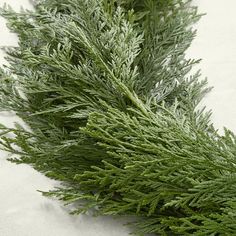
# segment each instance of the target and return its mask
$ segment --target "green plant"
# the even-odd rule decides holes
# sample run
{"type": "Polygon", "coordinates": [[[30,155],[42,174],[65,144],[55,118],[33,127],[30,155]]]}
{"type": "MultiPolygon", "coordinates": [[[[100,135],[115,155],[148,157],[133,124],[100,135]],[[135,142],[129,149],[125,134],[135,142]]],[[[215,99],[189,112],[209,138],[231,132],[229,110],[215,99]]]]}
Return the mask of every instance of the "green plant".
{"type": "Polygon", "coordinates": [[[19,156],[11,160],[17,163],[27,163],[52,178],[62,181],[62,187],[44,195],[55,196],[69,204],[76,203],[75,213],[85,212],[91,209],[98,214],[140,216],[135,224],[137,234],[155,233],[159,235],[233,235],[236,231],[234,222],[236,209],[235,200],[235,135],[226,128],[223,136],[219,135],[210,122],[210,113],[198,107],[200,101],[208,91],[207,82],[199,79],[200,72],[190,75],[191,67],[200,60],[186,59],[184,54],[195,36],[195,32],[190,26],[199,19],[196,8],[190,5],[190,1],[178,0],[165,1],[161,0],[130,1],[108,0],[46,0],[35,3],[35,11],[24,11],[17,13],[7,6],[0,13],[7,19],[9,28],[19,35],[19,48],[6,48],[10,66],[2,70],[0,94],[0,106],[2,110],[14,111],[27,124],[28,130],[17,124],[14,129],[1,125],[1,148],[19,156]]]}

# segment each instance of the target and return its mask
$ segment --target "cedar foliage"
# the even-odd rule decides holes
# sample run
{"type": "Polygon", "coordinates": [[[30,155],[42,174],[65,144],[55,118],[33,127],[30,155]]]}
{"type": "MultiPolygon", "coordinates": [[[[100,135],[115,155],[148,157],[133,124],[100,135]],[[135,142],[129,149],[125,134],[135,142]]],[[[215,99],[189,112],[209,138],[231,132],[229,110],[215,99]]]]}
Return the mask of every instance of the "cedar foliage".
{"type": "Polygon", "coordinates": [[[9,28],[19,36],[19,47],[5,48],[9,65],[1,70],[0,103],[1,110],[14,112],[26,123],[27,129],[17,124],[14,129],[0,125],[1,148],[15,155],[10,160],[17,163],[28,163],[48,177],[62,181],[62,187],[43,194],[50,196],[55,196],[69,204],[76,204],[75,214],[92,210],[95,214],[139,216],[135,224],[137,236],[152,233],[159,235],[236,235],[235,217],[236,213],[236,199],[235,195],[236,179],[236,136],[226,128],[223,136],[217,133],[210,120],[211,114],[198,106],[201,100],[209,90],[206,80],[199,80],[200,73],[190,74],[192,66],[200,61],[185,58],[185,53],[196,33],[191,27],[199,18],[196,8],[190,5],[190,1],[179,0],[41,0],[34,3],[35,11],[22,10],[19,14],[6,6],[0,12],[7,19],[9,28]]]}

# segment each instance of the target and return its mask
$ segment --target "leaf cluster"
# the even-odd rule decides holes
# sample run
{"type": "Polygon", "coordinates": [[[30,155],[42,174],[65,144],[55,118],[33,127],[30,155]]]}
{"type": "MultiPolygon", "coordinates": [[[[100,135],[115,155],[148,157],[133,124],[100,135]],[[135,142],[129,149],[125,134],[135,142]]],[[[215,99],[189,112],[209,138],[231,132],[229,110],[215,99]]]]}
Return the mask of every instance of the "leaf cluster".
{"type": "Polygon", "coordinates": [[[236,209],[235,189],[236,181],[235,171],[236,137],[232,132],[226,129],[224,135],[219,135],[212,125],[209,112],[199,108],[199,103],[208,91],[207,82],[199,79],[200,72],[190,75],[191,68],[200,60],[186,59],[185,53],[195,36],[192,26],[199,18],[196,8],[191,6],[190,1],[178,0],[128,0],[42,0],[35,3],[35,11],[22,10],[19,14],[7,6],[1,10],[1,15],[7,19],[9,28],[19,36],[19,46],[14,48],[5,48],[9,65],[2,69],[0,84],[0,110],[13,111],[24,121],[28,128],[21,127],[18,123],[14,129],[0,125],[1,148],[19,157],[10,159],[17,163],[28,163],[49,177],[62,181],[62,187],[44,195],[55,196],[69,204],[76,203],[75,213],[85,212],[91,209],[98,214],[139,216],[135,225],[137,234],[176,235],[233,235],[236,231],[234,222],[236,209]]]}

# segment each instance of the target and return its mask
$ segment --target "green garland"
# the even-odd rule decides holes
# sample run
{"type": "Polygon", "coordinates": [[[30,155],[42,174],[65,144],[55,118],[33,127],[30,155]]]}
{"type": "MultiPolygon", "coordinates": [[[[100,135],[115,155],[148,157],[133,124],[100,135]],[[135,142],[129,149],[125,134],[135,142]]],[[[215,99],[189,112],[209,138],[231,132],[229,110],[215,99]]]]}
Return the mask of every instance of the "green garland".
{"type": "Polygon", "coordinates": [[[48,177],[62,181],[62,187],[44,194],[50,196],[55,196],[69,204],[76,204],[75,214],[92,210],[95,214],[139,216],[135,223],[137,236],[152,233],[159,235],[236,235],[236,158],[236,136],[226,128],[223,136],[219,135],[210,122],[210,113],[198,107],[200,101],[209,90],[207,82],[199,79],[200,72],[190,75],[191,67],[200,61],[185,58],[185,53],[195,36],[195,32],[191,27],[199,18],[196,8],[191,6],[190,1],[177,0],[45,0],[35,3],[35,11],[22,11],[18,14],[8,7],[2,9],[0,14],[8,20],[8,27],[19,36],[19,47],[6,49],[9,66],[1,70],[0,91],[0,110],[13,111],[28,125],[27,130],[18,124],[13,129],[0,125],[1,148],[13,154],[18,154],[18,158],[10,160],[17,163],[28,163],[48,177]]]}

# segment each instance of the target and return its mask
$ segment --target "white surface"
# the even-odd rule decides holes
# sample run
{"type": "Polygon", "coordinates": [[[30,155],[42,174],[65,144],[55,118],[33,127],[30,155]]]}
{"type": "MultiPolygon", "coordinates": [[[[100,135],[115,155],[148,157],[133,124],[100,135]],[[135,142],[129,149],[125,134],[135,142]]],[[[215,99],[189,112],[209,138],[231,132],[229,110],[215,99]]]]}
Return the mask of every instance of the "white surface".
{"type": "MultiPolygon", "coordinates": [[[[110,218],[95,218],[87,216],[70,216],[60,203],[43,197],[36,191],[37,189],[46,190],[51,189],[55,184],[55,182],[46,178],[28,166],[23,165],[17,166],[8,162],[4,159],[5,153],[1,152],[0,155],[0,236],[107,236],[128,236],[128,229],[121,226],[121,222],[115,221],[110,218]]],[[[205,103],[209,109],[213,109],[213,118],[214,122],[218,128],[225,126],[230,128],[236,132],[236,28],[236,17],[235,13],[236,5],[236,0],[196,0],[195,2],[200,8],[200,12],[206,12],[208,16],[204,16],[198,25],[198,35],[189,51],[188,55],[195,58],[203,58],[201,65],[203,75],[208,77],[209,83],[214,86],[214,90],[205,98],[205,103]]],[[[18,39],[14,35],[9,33],[5,26],[5,21],[0,18],[0,45],[16,45],[18,39]]],[[[6,1],[17,10],[21,4],[25,7],[29,7],[28,0],[8,0],[6,1]]],[[[11,125],[16,118],[5,114],[0,114],[0,123],[11,125]]],[[[0,52],[0,62],[3,63],[3,54],[0,52]]],[[[5,0],[0,0],[1,6],[5,0]]]]}
{"type": "Polygon", "coordinates": [[[194,0],[195,5],[198,5],[200,13],[207,13],[207,15],[202,17],[197,26],[198,31],[197,36],[190,49],[188,54],[194,58],[202,58],[203,60],[200,65],[203,76],[208,78],[209,84],[210,86],[214,86],[214,88],[207,96],[204,102],[208,109],[213,109],[213,120],[215,125],[221,132],[223,125],[236,133],[236,16],[235,12],[236,6],[236,0],[194,0]]]}

